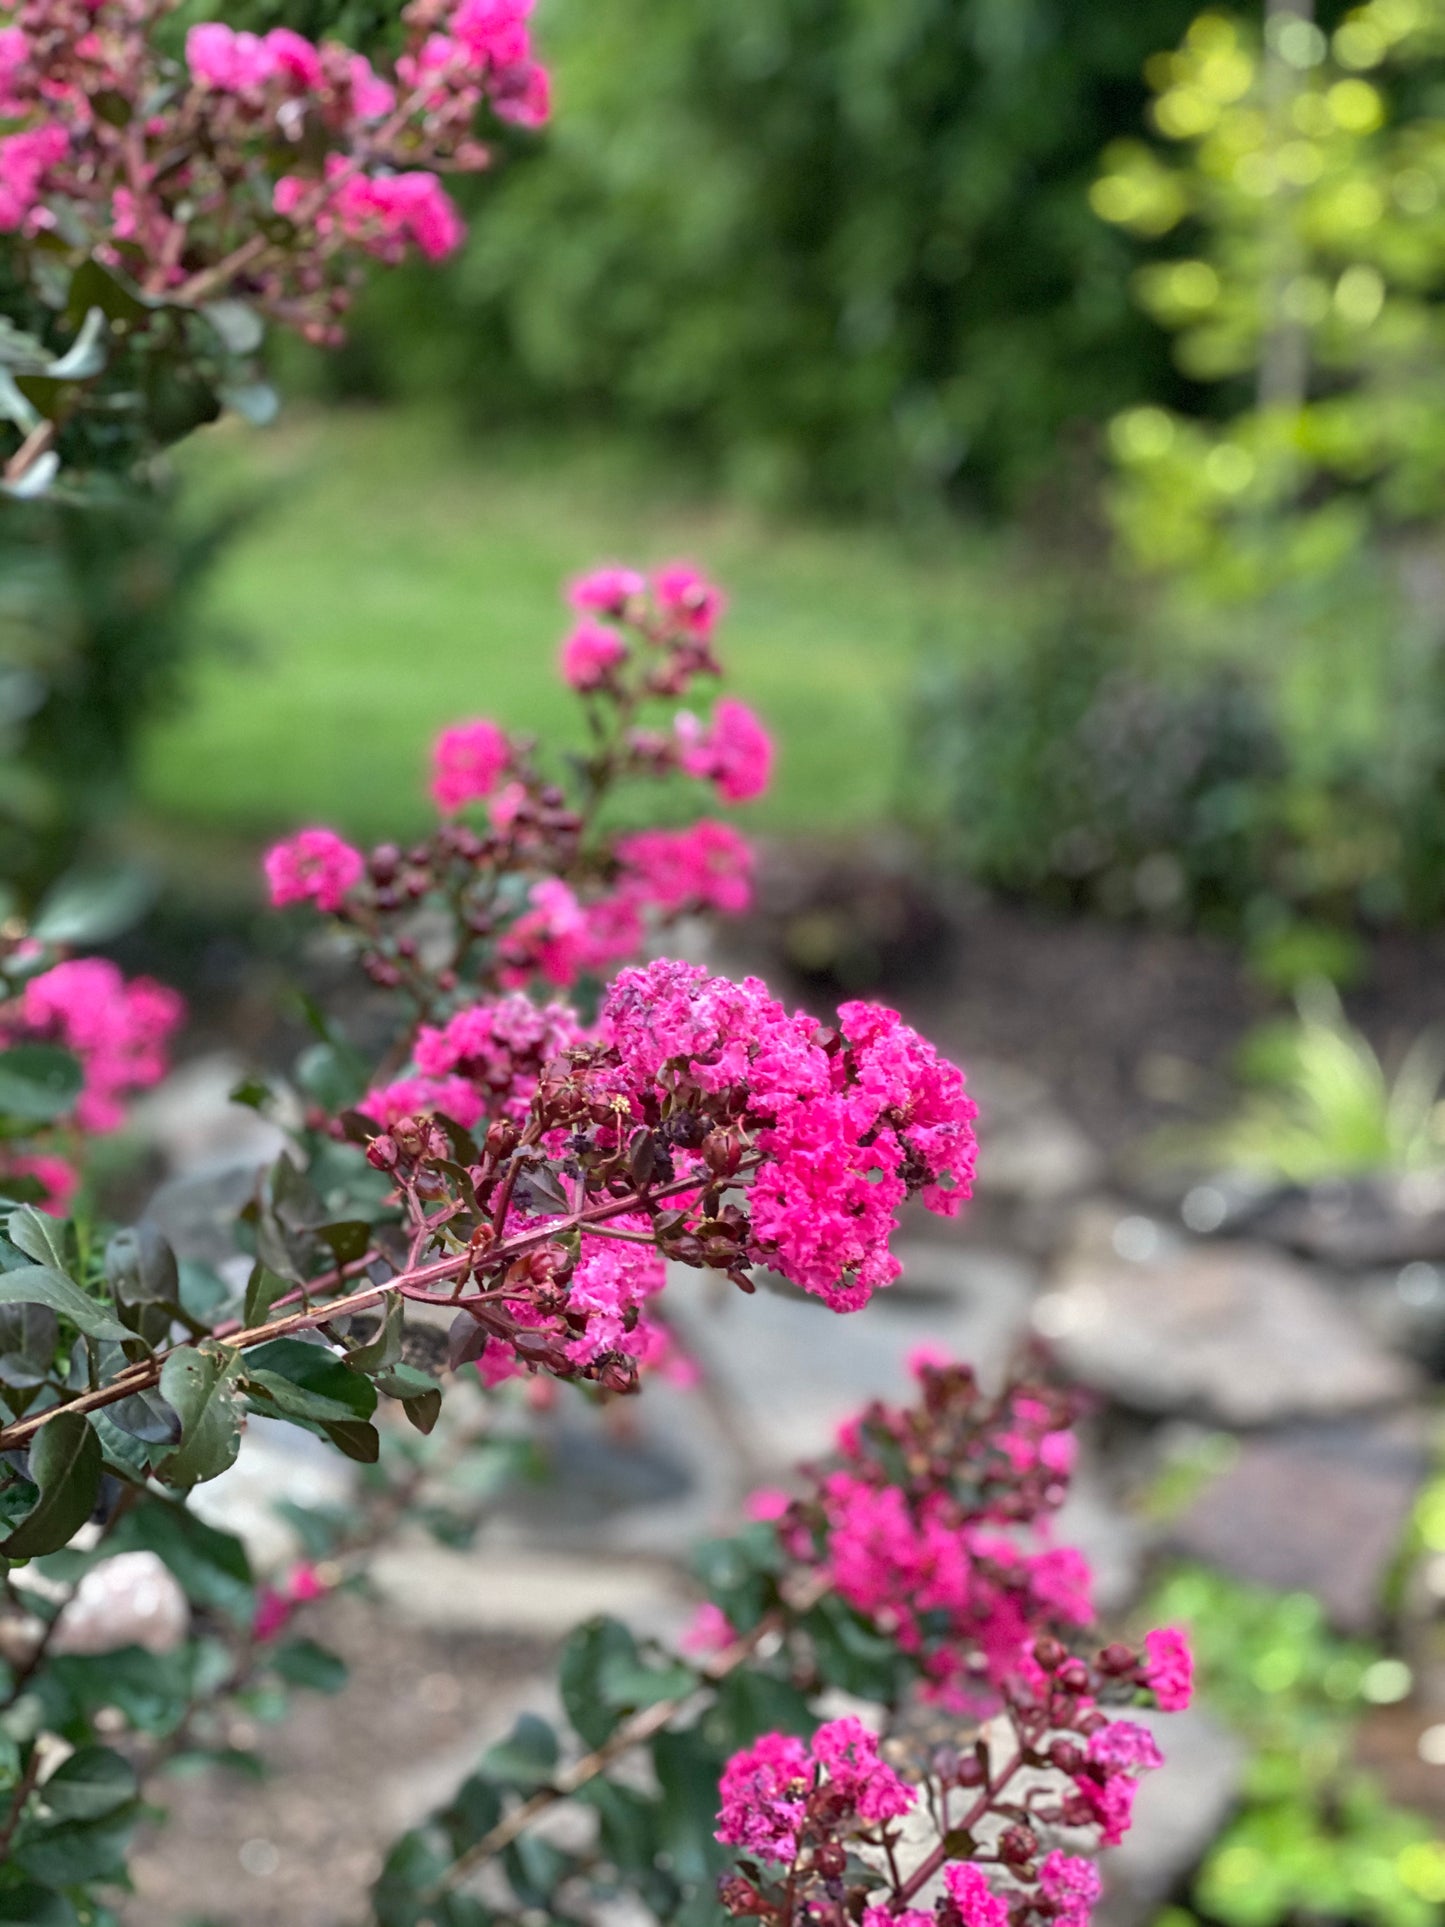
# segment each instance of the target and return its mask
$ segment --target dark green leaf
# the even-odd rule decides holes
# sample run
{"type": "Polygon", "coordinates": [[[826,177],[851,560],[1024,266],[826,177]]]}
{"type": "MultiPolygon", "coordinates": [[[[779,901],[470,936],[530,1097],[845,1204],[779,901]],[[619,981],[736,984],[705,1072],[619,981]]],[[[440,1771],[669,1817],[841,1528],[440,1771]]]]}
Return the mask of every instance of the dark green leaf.
{"type": "Polygon", "coordinates": [[[35,1434],[29,1452],[29,1475],[41,1494],[36,1504],[5,1541],[0,1542],[0,1555],[13,1560],[31,1558],[64,1547],[90,1516],[98,1500],[103,1458],[98,1438],[83,1415],[61,1411],[35,1434]]]}
{"type": "Polygon", "coordinates": [[[239,1355],[206,1341],[200,1345],[181,1347],[169,1354],[162,1368],[160,1388],[163,1397],[179,1414],[183,1428],[182,1446],[160,1467],[165,1482],[185,1488],[217,1476],[233,1463],[239,1449],[241,1416],[238,1395],[239,1355]]]}
{"type": "Polygon", "coordinates": [[[252,1270],[245,1294],[242,1314],[246,1328],[256,1328],[264,1323],[274,1305],[291,1288],[287,1281],[269,1270],[264,1264],[257,1264],[252,1270]]]}
{"type": "Polygon", "coordinates": [[[366,1378],[353,1371],[325,1347],[294,1338],[277,1338],[247,1353],[244,1369],[248,1387],[262,1392],[290,1416],[324,1422],[369,1419],[376,1409],[377,1392],[366,1378]]]}
{"type": "Polygon", "coordinates": [[[18,1045],[0,1052],[0,1114],[29,1122],[48,1122],[71,1111],[84,1083],[80,1062],[69,1052],[47,1045],[18,1045]]]}
{"type": "Polygon", "coordinates": [[[107,1410],[113,1423],[143,1444],[173,1446],[179,1444],[182,1434],[182,1427],[179,1415],[155,1390],[144,1390],[111,1405],[107,1410]]]}
{"type": "Polygon", "coordinates": [[[329,1247],[338,1265],[353,1264],[364,1256],[369,1247],[373,1228],[364,1220],[347,1220],[318,1227],[316,1235],[329,1247]]]}
{"type": "Polygon", "coordinates": [[[425,1435],[430,1434],[437,1423],[442,1407],[442,1392],[437,1386],[427,1392],[404,1398],[403,1408],[408,1420],[416,1430],[425,1435]]]}
{"type": "Polygon", "coordinates": [[[66,1821],[92,1821],[114,1811],[134,1798],[137,1790],[135,1770],[121,1755],[109,1748],[91,1745],[78,1749],[45,1781],[41,1796],[42,1803],[56,1818],[66,1821]]]}
{"type": "Polygon", "coordinates": [[[278,1674],[290,1685],[330,1694],[340,1691],[347,1682],[348,1668],[341,1658],[316,1642],[299,1637],[280,1646],[270,1655],[270,1663],[278,1674]]]}
{"type": "Polygon", "coordinates": [[[353,1107],[366,1092],[368,1068],[360,1054],[347,1044],[328,1039],[313,1044],[298,1059],[295,1069],[297,1081],[308,1094],[329,1113],[335,1114],[353,1107]]]}
{"type": "Polygon", "coordinates": [[[93,1881],[114,1879],[124,1874],[126,1852],[141,1810],[136,1802],[94,1822],[66,1822],[32,1832],[28,1827],[14,1848],[14,1862],[25,1873],[42,1882],[62,1886],[79,1886],[93,1881]]]}
{"type": "Polygon", "coordinates": [[[257,1078],[245,1078],[235,1085],[229,1093],[230,1101],[253,1109],[259,1112],[267,1109],[274,1099],[274,1093],[269,1085],[257,1078]]]}
{"type": "Polygon", "coordinates": [[[137,1225],[120,1229],[109,1239],[105,1254],[106,1275],[119,1304],[130,1306],[157,1303],[179,1307],[180,1295],[178,1266],[172,1247],[153,1223],[143,1220],[137,1225]]]}
{"type": "Polygon", "coordinates": [[[0,1889],[0,1923],[16,1927],[78,1927],[77,1916],[70,1902],[61,1894],[27,1881],[16,1886],[0,1889]]]}
{"type": "Polygon", "coordinates": [[[239,1538],[204,1521],[189,1508],[154,1495],[125,1515],[112,1541],[117,1550],[149,1550],[158,1555],[192,1603],[224,1613],[240,1624],[250,1624],[254,1606],[254,1587],[246,1549],[239,1538]]]}
{"type": "MultiPolygon", "coordinates": [[[[375,1335],[368,1341],[358,1345],[347,1353],[345,1362],[349,1369],[368,1374],[375,1374],[396,1365],[401,1356],[403,1328],[404,1302],[398,1294],[386,1300],[380,1325],[375,1335]]],[[[409,1387],[408,1391],[424,1391],[428,1387],[425,1381],[419,1385],[409,1387]]]]}
{"type": "Polygon", "coordinates": [[[559,1752],[556,1734],[547,1722],[532,1714],[524,1714],[518,1719],[508,1736],[488,1749],[481,1760],[481,1770],[492,1779],[529,1792],[548,1782],[557,1764],[559,1752]]]}
{"type": "Polygon", "coordinates": [[[5,1227],[9,1242],[35,1263],[69,1273],[69,1260],[66,1252],[65,1226],[54,1218],[31,1207],[21,1207],[11,1212],[5,1227]]]}
{"type": "Polygon", "coordinates": [[[0,1304],[44,1304],[90,1337],[120,1343],[133,1340],[135,1335],[62,1273],[49,1265],[39,1264],[0,1274],[0,1304]]]}
{"type": "Polygon", "coordinates": [[[359,1421],[323,1423],[321,1428],[325,1434],[347,1457],[364,1464],[376,1464],[380,1456],[380,1435],[372,1424],[359,1421]]]}

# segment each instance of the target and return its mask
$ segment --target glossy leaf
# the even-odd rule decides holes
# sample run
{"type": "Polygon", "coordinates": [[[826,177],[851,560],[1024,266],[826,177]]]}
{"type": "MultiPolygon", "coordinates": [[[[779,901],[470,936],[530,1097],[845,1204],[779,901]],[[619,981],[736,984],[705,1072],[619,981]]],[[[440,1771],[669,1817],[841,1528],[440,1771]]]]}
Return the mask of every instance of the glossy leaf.
{"type": "Polygon", "coordinates": [[[30,1558],[63,1548],[91,1515],[99,1495],[103,1458],[98,1437],[83,1415],[61,1411],[35,1434],[29,1453],[29,1476],[40,1492],[37,1503],[0,1546],[0,1555],[13,1560],[30,1558]]]}
{"type": "Polygon", "coordinates": [[[160,1468],[167,1483],[186,1488],[219,1475],[233,1463],[239,1449],[241,1417],[238,1393],[239,1355],[208,1342],[175,1350],[163,1362],[160,1384],[161,1394],[180,1416],[183,1428],[182,1445],[160,1468]]]}

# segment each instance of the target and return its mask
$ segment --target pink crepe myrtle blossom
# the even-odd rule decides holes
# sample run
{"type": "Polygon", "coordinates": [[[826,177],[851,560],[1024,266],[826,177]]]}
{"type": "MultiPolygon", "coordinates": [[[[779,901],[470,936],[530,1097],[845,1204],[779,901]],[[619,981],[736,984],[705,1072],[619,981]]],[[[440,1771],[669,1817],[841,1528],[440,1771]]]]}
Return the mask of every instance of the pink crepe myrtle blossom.
{"type": "Polygon", "coordinates": [[[73,1053],[80,1061],[84,1081],[73,1118],[83,1131],[102,1133],[116,1129],[123,1120],[123,1097],[158,1082],[167,1069],[167,1046],[184,1015],[184,1003],[176,992],[149,979],[126,980],[116,965],[103,958],[68,959],[28,980],[12,1012],[0,1012],[0,1033],[7,1041],[52,1040],[73,1053]]]}
{"type": "Polygon", "coordinates": [[[279,908],[310,900],[325,914],[340,912],[345,898],[361,879],[365,866],[361,853],[327,828],[307,828],[267,852],[263,863],[273,907],[279,908]]]}
{"type": "Polygon", "coordinates": [[[622,616],[633,603],[645,593],[647,579],[637,571],[617,565],[609,564],[591,571],[577,578],[568,586],[567,599],[572,608],[580,613],[601,615],[616,618],[622,616]]]}
{"type": "Polygon", "coordinates": [[[660,611],[668,623],[679,627],[699,641],[709,640],[726,607],[726,600],[722,592],[691,564],[674,562],[657,569],[652,576],[652,590],[660,611]]]}
{"type": "Polygon", "coordinates": [[[1004,1899],[996,1894],[979,1868],[971,1863],[952,1862],[944,1868],[944,1878],[946,1889],[957,1910],[964,1927],[1009,1927],[1009,1909],[1004,1899]]]}
{"type": "Polygon", "coordinates": [[[563,677],[572,688],[582,691],[597,690],[607,682],[613,670],[627,658],[627,646],[617,632],[593,620],[584,620],[575,627],[564,640],[560,658],[563,677]]]}
{"type": "Polygon", "coordinates": [[[809,1748],[796,1737],[770,1733],[730,1758],[720,1781],[721,1810],[715,1838],[766,1860],[789,1863],[799,1852],[812,1794],[826,1787],[833,1815],[843,1807],[864,1829],[911,1812],[917,1797],[877,1755],[877,1738],[851,1716],[819,1726],[809,1748]]]}
{"type": "Polygon", "coordinates": [[[725,697],[717,704],[711,724],[705,729],[690,713],[678,716],[676,727],[681,766],[691,776],[712,782],[725,802],[740,803],[757,798],[768,788],[774,760],[774,748],[771,736],[751,710],[733,698],[725,697]]]}
{"type": "Polygon", "coordinates": [[[80,1183],[80,1172],[66,1159],[53,1153],[0,1151],[0,1204],[6,1197],[10,1183],[16,1180],[30,1180],[41,1188],[41,1195],[37,1201],[38,1209],[58,1218],[67,1217],[80,1183]]]}
{"type": "Polygon", "coordinates": [[[1147,1662],[1144,1672],[1145,1681],[1154,1691],[1160,1707],[1166,1711],[1186,1710],[1191,1703],[1193,1686],[1193,1658],[1186,1634],[1179,1627],[1152,1630],[1146,1637],[1147,1662]]]}
{"type": "Polygon", "coordinates": [[[738,1633],[728,1616],[712,1601],[704,1601],[698,1607],[678,1642],[680,1651],[693,1656],[710,1657],[726,1649],[737,1639],[738,1633]]]}
{"type": "Polygon", "coordinates": [[[318,1568],[309,1562],[301,1562],[274,1585],[263,1585],[259,1591],[252,1626],[252,1638],[261,1645],[272,1643],[288,1625],[298,1606],[324,1597],[330,1586],[318,1568]]]}
{"type": "Polygon", "coordinates": [[[1040,1892],[1053,1909],[1056,1927],[1089,1927],[1092,1911],[1102,1892],[1102,1881],[1097,1867],[1091,1861],[1054,1850],[1047,1855],[1041,1864],[1039,1874],[1040,1892]]]}
{"type": "Polygon", "coordinates": [[[0,138],[0,232],[14,232],[25,226],[36,212],[44,192],[46,176],[68,154],[69,137],[65,127],[53,125],[19,130],[0,138]]]}
{"type": "Polygon", "coordinates": [[[751,845],[727,824],[705,819],[685,830],[644,830],[618,839],[617,854],[623,869],[623,888],[636,891],[646,902],[670,916],[685,910],[714,909],[725,915],[741,915],[751,903],[754,859],[751,845]]]}
{"type": "Polygon", "coordinates": [[[444,728],[433,745],[431,794],[439,810],[448,815],[492,793],[511,759],[510,739],[497,724],[487,719],[477,719],[444,728]]]}

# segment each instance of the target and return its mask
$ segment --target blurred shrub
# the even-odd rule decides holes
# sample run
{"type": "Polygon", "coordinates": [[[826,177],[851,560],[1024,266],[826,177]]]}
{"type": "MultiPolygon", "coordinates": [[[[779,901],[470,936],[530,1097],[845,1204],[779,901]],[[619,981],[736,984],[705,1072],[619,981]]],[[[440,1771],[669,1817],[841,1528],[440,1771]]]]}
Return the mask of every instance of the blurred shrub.
{"type": "Polygon", "coordinates": [[[1225,661],[1194,661],[1147,648],[1136,622],[1087,585],[1013,635],[925,667],[913,705],[903,807],[940,862],[995,888],[1065,909],[1210,930],[1247,940],[1264,976],[1285,988],[1318,974],[1347,982],[1358,962],[1352,931],[1402,923],[1431,925],[1445,913],[1445,649],[1421,651],[1384,695],[1374,743],[1323,742],[1283,727],[1275,678],[1225,661]]]}
{"type": "MultiPolygon", "coordinates": [[[[437,390],[490,416],[569,408],[674,437],[728,480],[761,495],[886,504],[947,484],[991,491],[1038,479],[1052,465],[1062,424],[1096,421],[1134,397],[1178,397],[1163,340],[1130,306],[1126,275],[1136,244],[1090,212],[1087,190],[1100,147],[1138,120],[1143,60],[1185,29],[1191,0],[1139,0],[1095,8],[1048,0],[551,0],[541,8],[537,32],[557,75],[557,121],[543,152],[518,159],[487,191],[489,217],[446,277],[378,277],[350,350],[329,368],[363,391],[437,390]]],[[[309,19],[326,0],[243,0],[246,17],[309,19]]]]}
{"type": "Polygon", "coordinates": [[[125,487],[101,482],[84,499],[0,500],[0,878],[25,910],[32,910],[48,885],[82,858],[89,864],[112,853],[127,804],[142,727],[179,696],[185,662],[204,640],[196,599],[210,567],[242,517],[240,510],[182,513],[171,492],[134,477],[125,487]]]}
{"type": "Polygon", "coordinates": [[[1350,1762],[1355,1724],[1373,1706],[1403,1700],[1412,1688],[1411,1670],[1402,1662],[1329,1632],[1319,1602],[1308,1594],[1272,1594],[1199,1569],[1177,1573],[1150,1601],[1150,1614],[1190,1626],[1207,1702],[1233,1724],[1254,1750],[1241,1801],[1232,1820],[1209,1850],[1193,1882],[1189,1906],[1166,1909],[1155,1927],[1191,1927],[1199,1915],[1224,1927],[1270,1927],[1289,1922],[1349,1922],[1361,1927],[1436,1927],[1445,1898],[1445,1849],[1427,1818],[1396,1806],[1350,1762]]]}
{"type": "Polygon", "coordinates": [[[1244,678],[1228,667],[1170,676],[1145,665],[1106,611],[1054,611],[1021,641],[967,670],[933,668],[919,694],[912,743],[911,812],[930,826],[939,851],[981,882],[1067,908],[1087,908],[1118,916],[1238,927],[1268,874],[1278,835],[1286,752],[1267,705],[1244,678]]]}

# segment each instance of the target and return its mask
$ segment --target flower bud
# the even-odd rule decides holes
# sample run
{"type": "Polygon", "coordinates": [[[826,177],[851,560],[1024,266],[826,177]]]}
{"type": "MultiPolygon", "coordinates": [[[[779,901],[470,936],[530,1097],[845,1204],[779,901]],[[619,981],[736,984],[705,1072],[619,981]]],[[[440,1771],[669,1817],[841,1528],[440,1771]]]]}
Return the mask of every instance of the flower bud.
{"type": "Polygon", "coordinates": [[[1027,1826],[1015,1825],[1006,1828],[998,1838],[998,1851],[1001,1858],[1008,1865],[1019,1866],[1031,1859],[1036,1851],[1038,1843],[1035,1834],[1027,1826]]]}
{"type": "Polygon", "coordinates": [[[366,1161],[375,1169],[381,1171],[390,1171],[395,1169],[399,1161],[399,1150],[394,1138],[384,1133],[370,1140],[365,1151],[366,1161]]]}

